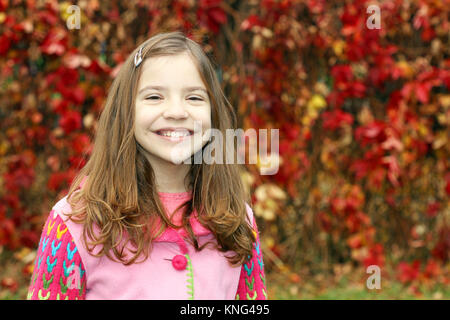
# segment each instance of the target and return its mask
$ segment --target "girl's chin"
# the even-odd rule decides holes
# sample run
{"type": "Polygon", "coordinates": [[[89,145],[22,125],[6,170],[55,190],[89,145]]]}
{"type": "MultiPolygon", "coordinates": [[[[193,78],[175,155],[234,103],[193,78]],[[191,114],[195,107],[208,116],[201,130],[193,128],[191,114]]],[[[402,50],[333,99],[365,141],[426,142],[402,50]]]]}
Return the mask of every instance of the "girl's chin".
{"type": "Polygon", "coordinates": [[[177,149],[175,148],[171,148],[171,150],[164,150],[167,152],[161,152],[155,153],[147,151],[150,155],[150,164],[152,164],[152,160],[156,160],[158,163],[162,163],[174,165],[190,164],[190,159],[193,154],[193,153],[188,150],[177,149]]]}

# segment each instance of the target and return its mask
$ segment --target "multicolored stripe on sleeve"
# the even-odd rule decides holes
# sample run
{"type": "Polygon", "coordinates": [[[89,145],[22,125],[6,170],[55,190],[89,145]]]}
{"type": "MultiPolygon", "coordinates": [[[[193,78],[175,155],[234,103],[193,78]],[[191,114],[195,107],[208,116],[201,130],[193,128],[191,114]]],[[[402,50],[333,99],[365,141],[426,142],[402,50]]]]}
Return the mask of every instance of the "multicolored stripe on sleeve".
{"type": "Polygon", "coordinates": [[[238,300],[266,300],[268,299],[265,279],[263,259],[258,230],[255,219],[253,216],[253,228],[256,235],[256,242],[254,243],[252,255],[250,260],[242,265],[238,287],[235,299],[238,300]]]}
{"type": "Polygon", "coordinates": [[[50,213],[42,232],[32,276],[27,295],[27,300],[84,300],[86,292],[86,279],[85,270],[80,256],[78,250],[68,229],[61,217],[60,217],[53,209],[50,213]]]}

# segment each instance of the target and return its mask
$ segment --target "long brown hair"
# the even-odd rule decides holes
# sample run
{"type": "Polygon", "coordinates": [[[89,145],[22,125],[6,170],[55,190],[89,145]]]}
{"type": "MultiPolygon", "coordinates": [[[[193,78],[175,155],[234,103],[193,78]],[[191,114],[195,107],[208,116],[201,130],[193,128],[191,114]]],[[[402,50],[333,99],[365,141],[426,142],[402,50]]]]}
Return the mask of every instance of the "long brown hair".
{"type": "MultiPolygon", "coordinates": [[[[72,208],[70,218],[77,223],[83,223],[83,239],[89,252],[95,256],[106,256],[113,260],[112,252],[117,260],[126,265],[137,262],[138,257],[148,258],[153,240],[157,237],[168,227],[177,228],[166,216],[156,188],[154,172],[134,136],[135,113],[134,108],[138,82],[143,69],[134,66],[134,55],[142,48],[142,59],[159,56],[166,56],[188,53],[193,59],[207,89],[211,104],[211,117],[212,127],[219,130],[225,138],[225,129],[236,129],[236,116],[232,106],[224,95],[212,64],[199,44],[185,36],[181,31],[156,34],[144,42],[130,54],[110,86],[105,105],[99,120],[93,149],[89,159],[72,182],[67,198],[72,208]],[[158,231],[153,228],[157,219],[162,222],[158,231]],[[89,177],[81,190],[79,186],[85,176],[89,177]],[[129,249],[132,255],[128,260],[125,248],[129,249]],[[93,250],[98,244],[101,248],[94,254],[93,250]],[[133,250],[127,245],[132,244],[133,250]],[[96,233],[93,227],[98,227],[96,233]]],[[[191,166],[185,182],[192,192],[192,198],[177,209],[184,208],[181,227],[185,228],[189,235],[189,242],[193,244],[196,250],[202,250],[205,245],[200,248],[189,222],[189,217],[196,209],[200,223],[212,231],[217,241],[215,248],[223,252],[232,250],[235,254],[227,257],[231,265],[240,265],[250,257],[255,239],[248,222],[245,204],[250,198],[242,183],[241,176],[242,165],[221,163],[196,164],[191,160],[191,166]]]]}

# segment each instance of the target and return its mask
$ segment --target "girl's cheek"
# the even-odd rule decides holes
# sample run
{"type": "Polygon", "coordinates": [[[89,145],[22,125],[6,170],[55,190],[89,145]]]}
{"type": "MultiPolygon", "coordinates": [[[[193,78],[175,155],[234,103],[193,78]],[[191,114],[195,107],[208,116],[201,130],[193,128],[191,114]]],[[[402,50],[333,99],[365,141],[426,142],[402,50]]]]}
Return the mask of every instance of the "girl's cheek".
{"type": "Polygon", "coordinates": [[[136,111],[136,116],[135,121],[137,126],[145,128],[145,127],[149,127],[154,121],[156,117],[152,112],[148,112],[141,111],[137,112],[136,111]]]}
{"type": "Polygon", "coordinates": [[[209,109],[204,109],[206,110],[203,110],[197,114],[195,116],[196,119],[202,123],[202,127],[204,130],[207,129],[211,128],[211,113],[209,109]]]}

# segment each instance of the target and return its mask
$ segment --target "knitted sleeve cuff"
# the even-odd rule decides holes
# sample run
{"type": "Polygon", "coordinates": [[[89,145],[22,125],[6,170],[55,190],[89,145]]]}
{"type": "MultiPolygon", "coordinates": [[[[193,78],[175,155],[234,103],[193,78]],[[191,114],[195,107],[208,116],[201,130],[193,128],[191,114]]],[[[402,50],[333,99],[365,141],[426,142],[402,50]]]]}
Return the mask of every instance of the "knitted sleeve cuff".
{"type": "Polygon", "coordinates": [[[32,276],[27,295],[27,300],[84,300],[86,292],[86,279],[85,270],[80,256],[78,250],[68,229],[61,217],[53,210],[51,210],[43,229],[39,244],[32,276]]]}
{"type": "Polygon", "coordinates": [[[252,258],[242,265],[240,277],[236,296],[236,300],[266,300],[268,299],[265,279],[263,257],[260,242],[259,234],[255,219],[253,216],[253,228],[256,235],[256,241],[253,245],[252,258]]]}

